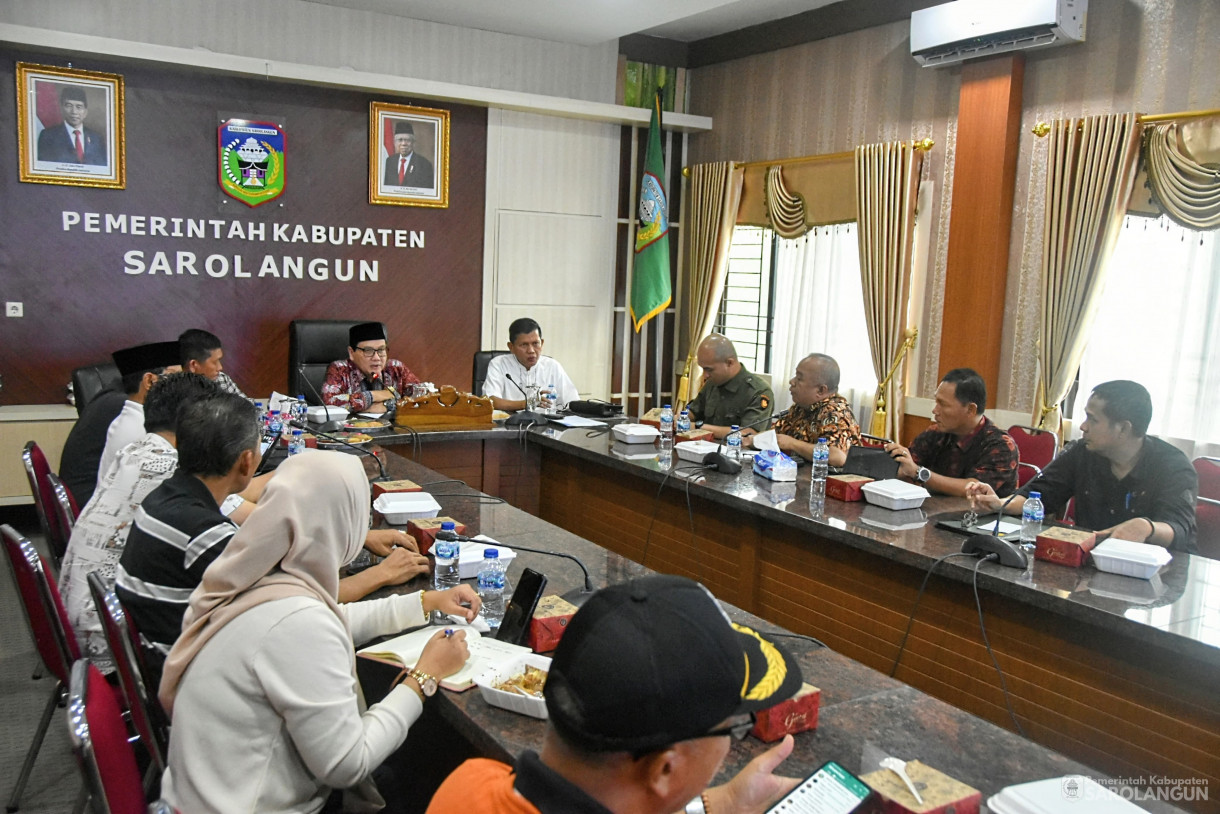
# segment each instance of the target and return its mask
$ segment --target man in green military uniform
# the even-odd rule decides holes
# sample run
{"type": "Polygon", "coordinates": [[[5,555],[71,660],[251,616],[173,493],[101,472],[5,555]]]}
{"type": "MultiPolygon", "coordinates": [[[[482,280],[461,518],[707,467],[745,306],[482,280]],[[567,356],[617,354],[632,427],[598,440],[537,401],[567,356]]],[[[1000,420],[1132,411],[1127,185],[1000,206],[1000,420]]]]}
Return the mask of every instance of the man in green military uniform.
{"type": "Polygon", "coordinates": [[[702,428],[711,431],[716,439],[722,439],[730,433],[732,425],[737,425],[744,431],[764,431],[769,425],[772,414],[773,396],[771,388],[760,378],[749,371],[739,362],[732,342],[723,335],[711,334],[700,343],[697,352],[697,361],[703,372],[703,386],[698,395],[688,406],[693,421],[702,423],[702,428]]]}

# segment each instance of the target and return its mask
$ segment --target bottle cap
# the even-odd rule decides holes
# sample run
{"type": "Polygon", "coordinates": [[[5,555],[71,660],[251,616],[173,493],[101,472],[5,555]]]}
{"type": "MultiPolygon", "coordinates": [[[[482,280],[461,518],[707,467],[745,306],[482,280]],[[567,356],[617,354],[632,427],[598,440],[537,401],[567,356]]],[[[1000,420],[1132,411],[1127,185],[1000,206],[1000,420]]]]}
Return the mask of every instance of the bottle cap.
{"type": "Polygon", "coordinates": [[[824,437],[819,437],[817,443],[822,444],[823,444],[827,443],[827,439],[824,437]]]}
{"type": "Polygon", "coordinates": [[[664,410],[665,409],[671,409],[671,404],[667,403],[663,405],[664,410]]]}
{"type": "Polygon", "coordinates": [[[483,555],[484,559],[496,559],[499,557],[499,553],[498,549],[494,548],[484,548],[483,555]]]}
{"type": "Polygon", "coordinates": [[[1040,501],[1040,492],[1035,491],[1031,491],[1029,495],[1030,499],[1039,499],[1040,501]]]}
{"type": "Polygon", "coordinates": [[[739,429],[739,425],[731,425],[731,430],[734,431],[738,431],[739,429]]]}
{"type": "Polygon", "coordinates": [[[453,531],[455,529],[455,525],[454,521],[442,521],[441,529],[443,530],[453,531]]]}

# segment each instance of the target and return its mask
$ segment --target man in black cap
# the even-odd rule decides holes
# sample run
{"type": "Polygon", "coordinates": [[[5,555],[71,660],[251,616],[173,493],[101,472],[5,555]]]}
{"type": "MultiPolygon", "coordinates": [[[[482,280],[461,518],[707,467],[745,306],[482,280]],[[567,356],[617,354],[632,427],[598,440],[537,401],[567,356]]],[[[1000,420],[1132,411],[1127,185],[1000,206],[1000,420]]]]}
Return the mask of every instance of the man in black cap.
{"type": "Polygon", "coordinates": [[[384,413],[394,410],[399,399],[410,395],[410,385],[421,382],[400,360],[388,359],[388,345],[384,325],[379,322],[367,322],[352,326],[349,330],[349,360],[339,360],[330,364],[322,390],[324,404],[343,407],[352,412],[384,413]]]}
{"type": "Polygon", "coordinates": [[[82,126],[88,114],[88,105],[85,88],[78,85],[66,85],[60,90],[59,101],[63,124],[43,128],[38,137],[36,157],[38,161],[95,165],[104,165],[109,162],[105,138],[102,134],[82,126]]]}
{"type": "MultiPolygon", "coordinates": [[[[176,370],[177,360],[177,342],[137,346],[114,352],[112,356],[122,378],[123,392],[108,390],[95,397],[86,405],[65,442],[59,466],[60,477],[82,510],[92,496],[102,470],[101,466],[111,427],[122,414],[125,418],[117,433],[116,443],[124,437],[128,443],[144,435],[143,402],[151,385],[162,372],[176,370]]],[[[120,446],[111,450],[107,462],[112,462],[120,446]]]]}
{"type": "Polygon", "coordinates": [[[435,181],[433,165],[429,160],[415,152],[415,136],[412,123],[405,120],[395,121],[394,134],[395,153],[387,157],[384,163],[383,186],[435,189],[435,181]]]}
{"type": "Polygon", "coordinates": [[[801,686],[800,669],[790,655],[751,629],[732,623],[706,587],[685,578],[657,575],[600,590],[575,614],[554,654],[544,691],[549,719],[541,754],[525,751],[513,767],[488,759],[468,760],[444,782],[431,801],[428,814],[504,814],[508,812],[600,812],[662,814],[681,810],[717,814],[763,810],[796,786],[797,780],[771,774],[793,748],[792,736],[755,759],[725,785],[707,788],[735,739],[743,739],[753,725],[754,714],[792,696],[801,686]]]}

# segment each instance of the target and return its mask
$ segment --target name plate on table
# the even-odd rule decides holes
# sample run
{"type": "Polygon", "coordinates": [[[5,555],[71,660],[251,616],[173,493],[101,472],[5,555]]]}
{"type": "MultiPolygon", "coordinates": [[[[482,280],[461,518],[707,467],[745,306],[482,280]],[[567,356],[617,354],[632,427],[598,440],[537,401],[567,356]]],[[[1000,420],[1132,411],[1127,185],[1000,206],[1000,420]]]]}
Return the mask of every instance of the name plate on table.
{"type": "Polygon", "coordinates": [[[459,392],[453,386],[445,386],[435,393],[421,397],[407,399],[398,405],[395,422],[398,426],[405,426],[417,429],[437,427],[486,427],[492,424],[492,399],[459,392]]]}

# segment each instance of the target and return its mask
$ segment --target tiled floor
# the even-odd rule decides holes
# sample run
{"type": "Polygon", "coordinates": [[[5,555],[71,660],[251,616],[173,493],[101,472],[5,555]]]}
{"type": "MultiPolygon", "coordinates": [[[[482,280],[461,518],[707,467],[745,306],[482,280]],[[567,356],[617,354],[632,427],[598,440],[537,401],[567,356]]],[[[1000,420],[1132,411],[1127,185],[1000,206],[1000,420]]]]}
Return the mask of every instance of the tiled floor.
{"type": "MultiPolygon", "coordinates": [[[[54,681],[50,676],[34,681],[30,679],[39,662],[16,591],[7,559],[0,556],[0,650],[0,798],[7,804],[54,681]]],[[[69,747],[65,711],[59,708],[55,713],[21,801],[20,810],[26,814],[66,814],[72,810],[81,786],[79,774],[69,747]]],[[[37,521],[32,509],[1,507],[0,521],[32,537],[37,528],[37,521]]]]}

